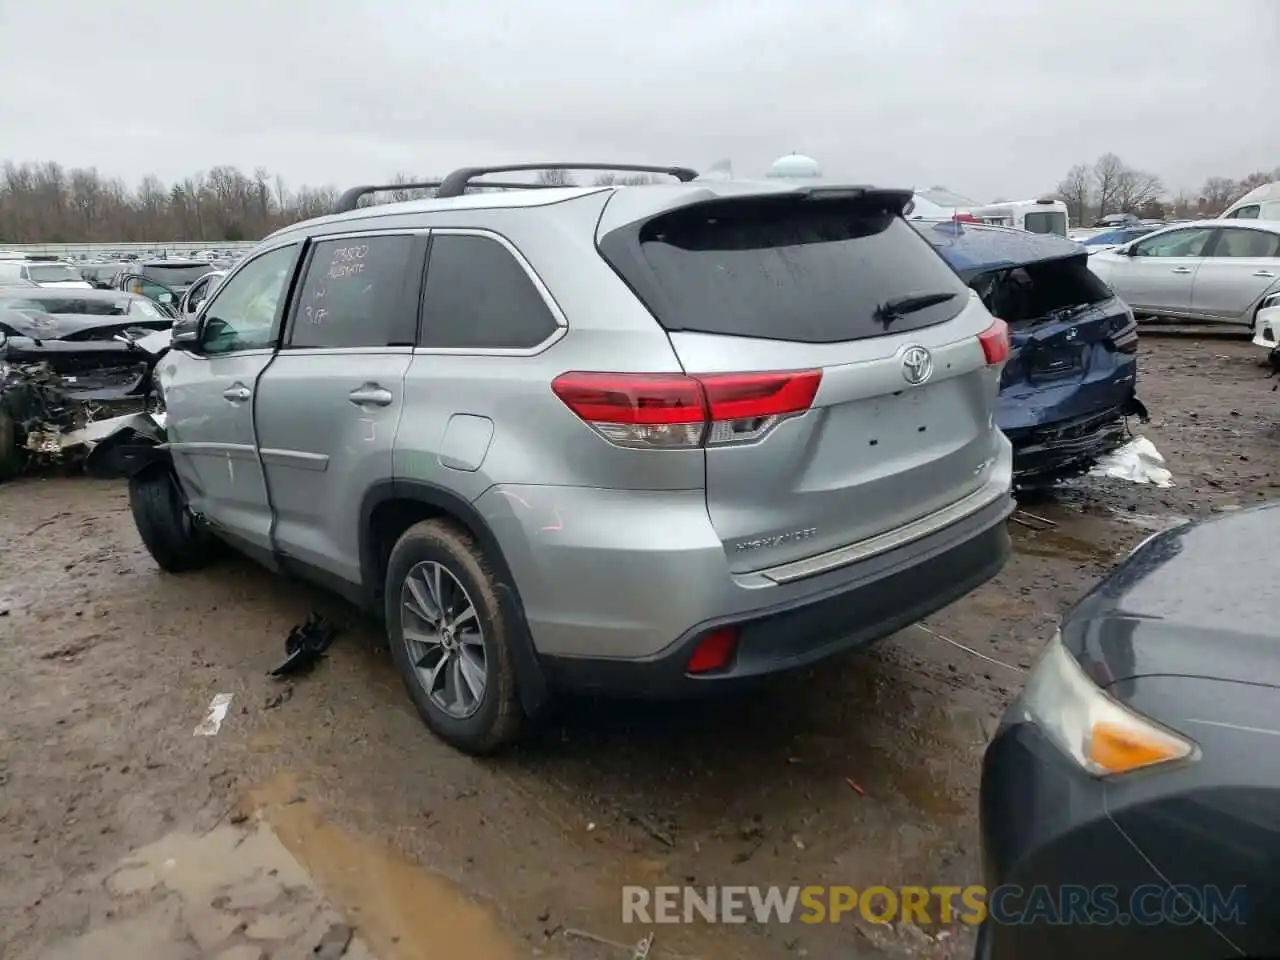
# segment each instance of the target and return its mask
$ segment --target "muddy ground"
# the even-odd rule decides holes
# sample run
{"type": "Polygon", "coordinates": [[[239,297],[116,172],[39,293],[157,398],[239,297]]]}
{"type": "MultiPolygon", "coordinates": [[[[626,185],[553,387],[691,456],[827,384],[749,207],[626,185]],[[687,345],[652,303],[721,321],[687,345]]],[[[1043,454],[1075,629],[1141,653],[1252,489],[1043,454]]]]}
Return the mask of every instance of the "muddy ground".
{"type": "MultiPolygon", "coordinates": [[[[662,706],[573,701],[534,740],[508,756],[477,762],[440,745],[420,726],[368,622],[319,592],[234,560],[181,578],[160,573],[139,545],[121,485],[78,478],[25,479],[0,491],[0,955],[39,958],[70,938],[94,934],[131,909],[103,880],[130,852],[240,823],[268,825],[373,953],[384,960],[425,957],[615,957],[629,954],[564,934],[571,928],[630,943],[650,931],[621,923],[622,884],[966,884],[980,881],[975,816],[980,755],[987,735],[1061,613],[1142,537],[1174,518],[1203,516],[1273,497],[1280,482],[1280,403],[1247,342],[1144,339],[1142,395],[1154,414],[1144,432],[1166,457],[1177,486],[1164,490],[1096,479],[1081,480],[1025,509],[1056,524],[1045,531],[1014,523],[1016,555],[994,583],[874,649],[783,680],[763,693],[727,702],[662,706]],[[316,609],[348,625],[331,655],[312,675],[283,686],[266,675],[282,656],[285,633],[316,609]],[[232,693],[231,707],[216,737],[192,734],[217,693],[232,693]]],[[[654,958],[969,956],[972,931],[884,928],[848,919],[837,926],[666,926],[655,928],[654,958]]]]}

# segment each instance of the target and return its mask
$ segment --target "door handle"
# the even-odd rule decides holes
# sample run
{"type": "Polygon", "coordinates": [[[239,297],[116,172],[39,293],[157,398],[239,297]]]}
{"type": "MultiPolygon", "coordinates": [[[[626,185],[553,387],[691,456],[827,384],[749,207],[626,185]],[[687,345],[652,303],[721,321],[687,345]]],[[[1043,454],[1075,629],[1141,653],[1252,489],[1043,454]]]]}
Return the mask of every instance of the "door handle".
{"type": "Polygon", "coordinates": [[[1185,267],[1178,267],[1171,270],[1172,274],[1189,274],[1193,271],[1189,268],[1185,267]]]}
{"type": "Polygon", "coordinates": [[[1263,269],[1265,270],[1260,270],[1254,273],[1253,276],[1263,278],[1274,278],[1277,274],[1272,271],[1263,269]]]}
{"type": "Polygon", "coordinates": [[[222,396],[227,400],[234,403],[244,402],[250,399],[251,395],[251,390],[242,384],[236,384],[223,392],[222,396]]]}
{"type": "Polygon", "coordinates": [[[349,393],[349,401],[358,406],[366,405],[387,406],[393,402],[393,396],[390,391],[374,383],[367,383],[349,393]]]}

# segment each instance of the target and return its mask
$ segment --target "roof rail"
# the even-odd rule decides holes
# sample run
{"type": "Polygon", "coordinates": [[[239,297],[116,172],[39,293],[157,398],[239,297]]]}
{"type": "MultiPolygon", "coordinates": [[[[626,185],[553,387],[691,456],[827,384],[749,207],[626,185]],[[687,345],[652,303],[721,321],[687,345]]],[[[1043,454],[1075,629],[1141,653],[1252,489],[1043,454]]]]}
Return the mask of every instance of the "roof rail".
{"type": "Polygon", "coordinates": [[[358,208],[360,199],[365,196],[378,192],[384,192],[398,190],[425,189],[435,189],[441,186],[441,181],[429,181],[427,182],[387,184],[383,185],[365,185],[353,187],[345,191],[339,198],[336,204],[334,213],[342,213],[352,211],[358,208]]]}
{"type": "MultiPolygon", "coordinates": [[[[358,208],[360,199],[364,196],[374,193],[400,190],[427,189],[438,190],[442,181],[431,181],[420,183],[406,183],[383,185],[358,186],[350,189],[341,195],[335,207],[334,213],[349,212],[358,208]]],[[[551,184],[520,182],[486,182],[475,184],[468,184],[466,189],[538,189],[556,186],[551,184]]],[[[437,191],[436,196],[440,195],[437,191]]]]}
{"type": "MultiPolygon", "coordinates": [[[[697,171],[687,167],[605,163],[587,163],[569,162],[565,163],[530,163],[483,167],[465,167],[454,171],[447,176],[437,189],[436,196],[440,198],[462,196],[469,186],[513,186],[509,184],[470,184],[474,178],[499,172],[592,170],[626,172],[655,173],[674,177],[682,182],[689,182],[699,175],[697,171]]],[[[546,184],[522,184],[518,186],[553,186],[546,184]]]]}

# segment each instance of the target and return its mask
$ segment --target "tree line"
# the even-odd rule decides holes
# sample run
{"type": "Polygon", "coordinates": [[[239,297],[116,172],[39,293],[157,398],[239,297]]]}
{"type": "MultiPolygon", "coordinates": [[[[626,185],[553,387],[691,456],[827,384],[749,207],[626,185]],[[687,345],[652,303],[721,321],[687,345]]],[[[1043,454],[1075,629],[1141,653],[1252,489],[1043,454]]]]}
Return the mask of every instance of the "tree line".
{"type": "MultiPolygon", "coordinates": [[[[287,224],[332,212],[339,194],[333,186],[288,188],[283,178],[259,167],[249,175],[232,166],[217,166],[168,185],[150,174],[132,189],[122,179],[103,176],[94,168],[66,168],[56,162],[7,164],[0,168],[0,243],[139,242],[205,242],[255,240],[287,224]]],[[[1058,186],[1057,195],[1069,206],[1073,222],[1082,223],[1107,213],[1130,212],[1146,217],[1213,215],[1257,185],[1280,179],[1280,167],[1238,179],[1211,176],[1198,191],[1180,191],[1170,196],[1158,176],[1128,166],[1117,155],[1108,153],[1091,165],[1076,164],[1058,186]]],[[[587,179],[558,169],[540,172],[538,182],[548,185],[649,183],[658,178],[642,173],[603,173],[587,179]]],[[[431,190],[390,189],[382,199],[401,200],[430,195],[431,190]]],[[[388,182],[399,185],[441,179],[400,173],[388,182]]]]}
{"type": "MultiPolygon", "coordinates": [[[[105,177],[93,168],[66,168],[55,162],[17,164],[7,163],[0,167],[0,244],[96,242],[206,242],[256,240],[281,227],[334,211],[339,193],[333,186],[288,188],[283,178],[259,167],[249,175],[231,166],[217,166],[168,185],[149,174],[133,190],[120,178],[105,177]]],[[[602,174],[589,181],[598,184],[651,182],[645,174],[602,174]]],[[[546,185],[574,184],[576,178],[564,171],[552,170],[541,173],[537,180],[546,185]]],[[[430,195],[430,190],[391,189],[380,200],[401,200],[430,195]]],[[[422,177],[399,173],[388,182],[395,184],[439,181],[440,177],[422,177]]]]}
{"type": "Polygon", "coordinates": [[[1075,164],[1057,186],[1057,197],[1066,203],[1073,223],[1086,223],[1104,215],[1116,213],[1131,213],[1143,218],[1157,219],[1172,217],[1189,219],[1216,215],[1253,189],[1269,182],[1280,181],[1280,166],[1268,171],[1260,170],[1239,179],[1217,176],[1208,178],[1198,191],[1182,189],[1170,195],[1159,176],[1131,167],[1114,153],[1106,153],[1091,165],[1075,164]]]}

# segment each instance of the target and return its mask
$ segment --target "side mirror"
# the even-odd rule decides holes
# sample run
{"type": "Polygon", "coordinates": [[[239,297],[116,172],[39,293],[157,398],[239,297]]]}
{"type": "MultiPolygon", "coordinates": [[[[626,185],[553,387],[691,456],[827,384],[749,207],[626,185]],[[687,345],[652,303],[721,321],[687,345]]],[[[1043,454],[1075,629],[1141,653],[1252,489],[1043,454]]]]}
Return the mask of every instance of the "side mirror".
{"type": "Polygon", "coordinates": [[[197,318],[183,318],[174,322],[171,329],[171,343],[174,348],[192,350],[200,343],[203,324],[197,318]]]}

